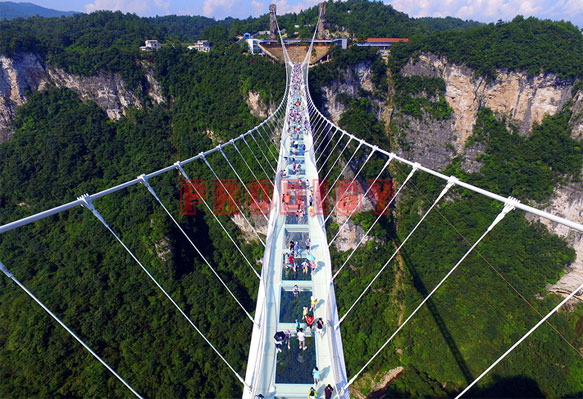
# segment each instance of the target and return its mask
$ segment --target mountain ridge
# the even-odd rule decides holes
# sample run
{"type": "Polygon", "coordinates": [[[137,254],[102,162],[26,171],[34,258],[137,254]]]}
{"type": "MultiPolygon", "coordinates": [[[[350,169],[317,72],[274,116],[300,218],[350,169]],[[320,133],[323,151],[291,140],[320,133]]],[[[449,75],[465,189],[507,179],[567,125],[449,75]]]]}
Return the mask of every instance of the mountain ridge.
{"type": "Polygon", "coordinates": [[[53,17],[70,16],[82,13],[74,11],[63,11],[47,8],[28,2],[18,2],[4,1],[0,3],[0,20],[7,19],[5,20],[10,20],[18,18],[25,18],[37,16],[44,17],[53,17]]]}

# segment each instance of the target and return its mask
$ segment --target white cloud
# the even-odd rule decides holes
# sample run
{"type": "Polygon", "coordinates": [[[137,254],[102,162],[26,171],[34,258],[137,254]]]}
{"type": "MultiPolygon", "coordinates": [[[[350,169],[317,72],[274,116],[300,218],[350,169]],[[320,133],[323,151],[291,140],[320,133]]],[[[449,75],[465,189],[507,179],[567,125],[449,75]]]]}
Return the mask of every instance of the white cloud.
{"type": "Polygon", "coordinates": [[[487,22],[494,22],[498,20],[511,20],[517,15],[532,16],[543,18],[571,20],[573,23],[581,25],[583,21],[583,0],[445,0],[441,1],[423,0],[416,1],[404,0],[385,0],[386,4],[390,4],[396,9],[414,17],[431,16],[439,17],[450,16],[487,22]]]}
{"type": "Polygon", "coordinates": [[[260,15],[265,14],[268,10],[268,6],[263,2],[256,0],[252,0],[251,2],[253,9],[253,15],[257,16],[260,15]]]}
{"type": "Polygon", "coordinates": [[[135,13],[142,16],[161,15],[167,15],[170,11],[170,1],[158,0],[94,0],[90,3],[85,4],[85,8],[88,13],[99,10],[106,10],[128,12],[135,13]]]}
{"type": "Polygon", "coordinates": [[[287,0],[277,0],[272,2],[275,3],[277,7],[277,14],[282,15],[288,13],[298,13],[303,10],[307,9],[316,5],[323,0],[301,0],[298,2],[294,2],[294,4],[290,4],[287,0]]]}

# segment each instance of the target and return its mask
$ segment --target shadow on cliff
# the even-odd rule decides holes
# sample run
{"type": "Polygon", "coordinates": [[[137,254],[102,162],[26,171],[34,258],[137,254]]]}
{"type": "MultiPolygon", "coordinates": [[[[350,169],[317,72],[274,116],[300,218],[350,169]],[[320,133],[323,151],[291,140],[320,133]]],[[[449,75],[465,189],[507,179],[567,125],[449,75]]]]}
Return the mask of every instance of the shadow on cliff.
{"type": "MultiPolygon", "coordinates": [[[[506,378],[494,376],[494,382],[486,387],[474,388],[464,395],[465,398],[488,399],[521,399],[544,398],[545,396],[538,386],[537,382],[530,378],[522,376],[517,376],[506,378]]],[[[459,390],[446,390],[426,375],[424,375],[424,381],[419,380],[419,378],[405,378],[406,381],[396,381],[379,390],[374,391],[367,395],[367,399],[396,398],[418,398],[422,397],[427,398],[447,397],[454,398],[460,393],[462,388],[459,390]],[[410,382],[415,386],[409,386],[410,382]]],[[[581,396],[573,395],[564,398],[581,398],[581,396]]]]}
{"type": "MultiPolygon", "coordinates": [[[[471,383],[474,379],[467,364],[449,331],[437,307],[431,298],[423,305],[426,306],[434,320],[449,348],[455,360],[467,383],[471,383]]],[[[401,247],[400,254],[413,279],[414,288],[425,298],[429,293],[426,287],[404,248],[401,247]]],[[[400,239],[395,233],[394,237],[394,241],[397,247],[402,243],[400,239]]]]}

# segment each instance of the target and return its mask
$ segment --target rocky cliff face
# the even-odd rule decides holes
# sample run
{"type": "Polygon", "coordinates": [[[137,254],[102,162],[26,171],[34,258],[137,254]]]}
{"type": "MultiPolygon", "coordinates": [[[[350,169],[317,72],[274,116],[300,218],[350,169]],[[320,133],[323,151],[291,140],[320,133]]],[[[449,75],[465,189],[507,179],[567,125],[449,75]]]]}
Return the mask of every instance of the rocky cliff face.
{"type": "MultiPolygon", "coordinates": [[[[84,100],[92,100],[105,111],[110,119],[119,119],[130,108],[142,108],[144,99],[139,97],[133,92],[128,90],[125,83],[118,74],[109,74],[101,73],[95,76],[86,77],[70,74],[59,68],[44,64],[37,55],[30,53],[21,53],[11,58],[0,55],[0,142],[8,140],[12,133],[11,127],[14,116],[15,109],[26,102],[28,93],[44,89],[50,86],[61,88],[65,87],[74,91],[84,100]]],[[[152,67],[145,66],[145,76],[149,83],[148,94],[154,102],[159,103],[164,102],[158,82],[154,79],[152,67]]]]}
{"type": "Polygon", "coordinates": [[[47,85],[47,75],[45,69],[40,60],[36,55],[29,53],[26,53],[10,58],[0,55],[0,142],[8,140],[11,134],[11,125],[16,108],[26,102],[26,92],[40,90],[47,85]]]}
{"type": "MultiPolygon", "coordinates": [[[[397,118],[397,124],[401,131],[406,124],[406,133],[402,140],[405,145],[398,151],[401,155],[435,169],[443,169],[453,156],[462,155],[462,168],[469,172],[477,172],[481,166],[476,158],[484,150],[480,146],[466,147],[467,140],[471,135],[477,118],[478,110],[482,107],[488,107],[509,125],[517,128],[519,134],[526,135],[531,131],[533,125],[541,122],[545,115],[553,115],[560,111],[571,97],[572,82],[560,80],[555,74],[529,75],[525,72],[502,70],[498,71],[496,79],[490,82],[484,77],[476,76],[473,70],[464,65],[452,64],[445,58],[430,54],[422,54],[411,60],[400,71],[405,76],[439,77],[445,80],[445,99],[453,111],[451,119],[444,121],[437,121],[426,115],[419,121],[409,117],[397,118]]],[[[583,134],[583,121],[578,121],[579,132],[583,134]]],[[[583,112],[583,98],[581,106],[583,112]]]]}
{"type": "Polygon", "coordinates": [[[446,91],[445,96],[448,103],[453,109],[453,130],[456,137],[453,143],[457,151],[461,152],[466,141],[471,135],[479,107],[489,107],[498,115],[507,117],[507,123],[517,125],[519,134],[528,134],[534,124],[540,123],[545,115],[555,115],[571,97],[572,82],[562,81],[554,74],[547,73],[536,75],[529,75],[525,72],[501,70],[497,72],[496,80],[490,82],[484,77],[476,76],[470,68],[448,62],[444,57],[439,57],[432,54],[421,54],[416,60],[412,60],[403,67],[401,73],[406,76],[414,75],[443,78],[446,84],[446,91]]]}
{"type": "MultiPolygon", "coordinates": [[[[540,218],[528,216],[529,220],[537,220],[544,224],[549,230],[564,238],[573,248],[576,251],[577,257],[575,261],[565,269],[565,273],[557,283],[546,287],[549,291],[565,295],[567,295],[583,283],[583,234],[563,225],[540,218]]],[[[572,183],[566,186],[556,188],[550,203],[544,210],[555,215],[557,215],[578,223],[583,223],[583,184],[579,183],[572,183]]],[[[583,299],[583,291],[577,294],[577,299],[583,299]]]]}
{"type": "MultiPolygon", "coordinates": [[[[374,87],[372,80],[372,73],[370,69],[370,64],[366,63],[359,63],[353,68],[347,68],[341,71],[342,78],[338,81],[334,81],[331,85],[322,87],[324,103],[323,105],[331,120],[337,123],[346,108],[345,104],[338,98],[340,94],[351,97],[357,97],[360,90],[372,91],[374,87]]],[[[380,117],[380,110],[377,106],[372,108],[379,109],[378,117],[380,117]]]]}
{"type": "Polygon", "coordinates": [[[265,119],[268,115],[268,107],[264,103],[261,97],[260,93],[250,90],[247,94],[246,102],[249,108],[252,115],[256,117],[261,119],[265,119]]]}
{"type": "MultiPolygon", "coordinates": [[[[534,125],[540,123],[545,115],[555,115],[571,100],[572,116],[570,122],[573,138],[583,139],[583,90],[572,95],[573,83],[560,80],[556,75],[548,74],[529,75],[525,72],[500,70],[495,80],[491,81],[476,75],[473,70],[465,66],[451,63],[446,59],[432,54],[421,54],[418,58],[410,60],[400,71],[405,76],[441,77],[445,82],[445,99],[453,111],[452,117],[446,120],[436,120],[426,113],[419,119],[404,115],[395,109],[390,119],[400,133],[393,141],[399,144],[393,150],[404,157],[428,167],[439,170],[447,166],[453,157],[462,155],[461,167],[467,172],[478,172],[481,166],[478,157],[485,151],[481,143],[465,144],[472,133],[480,107],[489,107],[500,118],[516,129],[519,134],[528,135],[534,125]]],[[[337,98],[342,92],[356,98],[361,88],[372,90],[369,65],[359,64],[353,71],[343,70],[343,80],[324,88],[325,108],[334,121],[338,121],[346,106],[337,98]]],[[[540,220],[551,231],[565,238],[576,251],[577,259],[567,268],[564,276],[555,284],[547,288],[551,291],[565,295],[583,283],[583,234],[558,224],[531,216],[529,220],[540,220]]],[[[572,183],[563,187],[557,187],[545,210],[583,224],[583,184],[572,183]]],[[[364,232],[358,230],[358,226],[348,224],[336,245],[338,249],[345,250],[361,238],[364,232]]],[[[382,121],[390,105],[380,104],[378,118],[382,121]]],[[[583,292],[578,297],[583,300],[583,292]]]]}

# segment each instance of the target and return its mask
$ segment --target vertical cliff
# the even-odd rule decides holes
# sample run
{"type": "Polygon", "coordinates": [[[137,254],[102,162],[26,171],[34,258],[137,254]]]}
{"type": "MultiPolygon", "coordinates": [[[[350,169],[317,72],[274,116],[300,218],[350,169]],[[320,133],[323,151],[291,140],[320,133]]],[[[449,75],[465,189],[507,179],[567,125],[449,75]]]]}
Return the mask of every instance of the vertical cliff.
{"type": "Polygon", "coordinates": [[[17,107],[25,103],[29,93],[52,86],[58,88],[66,87],[77,93],[81,99],[94,101],[101,108],[105,111],[110,119],[120,119],[129,108],[143,108],[145,101],[145,96],[137,93],[147,92],[147,96],[155,103],[161,103],[165,101],[161,93],[160,85],[154,77],[153,68],[147,64],[143,64],[144,72],[148,85],[144,90],[130,90],[119,74],[100,73],[94,76],[80,76],[69,73],[60,68],[45,64],[38,55],[31,53],[20,53],[13,57],[7,57],[0,55],[0,142],[8,140],[12,133],[12,123],[17,107]]]}

